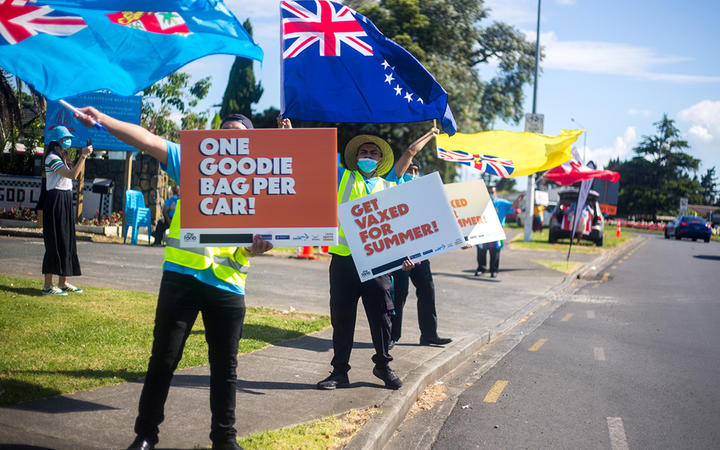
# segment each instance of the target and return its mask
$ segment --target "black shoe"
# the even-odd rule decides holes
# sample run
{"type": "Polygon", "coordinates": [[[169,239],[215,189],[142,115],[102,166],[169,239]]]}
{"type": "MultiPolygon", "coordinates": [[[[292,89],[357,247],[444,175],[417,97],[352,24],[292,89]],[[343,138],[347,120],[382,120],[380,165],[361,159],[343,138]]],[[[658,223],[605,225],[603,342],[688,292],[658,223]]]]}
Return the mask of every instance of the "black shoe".
{"type": "Polygon", "coordinates": [[[388,388],[395,390],[399,389],[403,384],[399,377],[398,377],[390,367],[379,368],[378,366],[373,369],[373,374],[384,382],[385,386],[388,388]]]}
{"type": "Polygon", "coordinates": [[[481,268],[475,270],[474,276],[479,276],[479,274],[484,274],[486,270],[481,268]]]}
{"type": "Polygon", "coordinates": [[[135,440],[131,443],[127,450],[150,450],[154,449],[154,443],[148,439],[140,436],[137,436],[135,440]]]}
{"type": "Polygon", "coordinates": [[[389,350],[393,349],[396,343],[396,341],[391,339],[388,344],[388,350],[389,350]]]}
{"type": "Polygon", "coordinates": [[[428,338],[421,336],[420,339],[420,345],[446,345],[452,342],[452,338],[442,338],[435,336],[437,337],[428,338]]]}
{"type": "Polygon", "coordinates": [[[497,272],[491,272],[491,278],[496,278],[497,276],[497,272]]]}
{"type": "Polygon", "coordinates": [[[221,443],[213,443],[212,447],[212,450],[243,450],[243,448],[237,444],[236,440],[233,439],[233,440],[221,443]]]}
{"type": "Polygon", "coordinates": [[[349,379],[347,373],[341,374],[342,373],[331,372],[330,376],[321,381],[317,383],[317,388],[321,390],[332,390],[338,387],[344,387],[349,385],[349,379]]]}

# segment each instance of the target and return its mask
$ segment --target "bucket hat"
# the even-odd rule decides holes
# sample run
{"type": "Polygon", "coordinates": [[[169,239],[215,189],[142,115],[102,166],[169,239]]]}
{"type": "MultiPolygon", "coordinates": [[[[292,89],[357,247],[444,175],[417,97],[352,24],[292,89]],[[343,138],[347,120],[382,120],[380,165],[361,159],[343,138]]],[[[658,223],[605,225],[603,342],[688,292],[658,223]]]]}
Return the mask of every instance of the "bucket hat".
{"type": "Polygon", "coordinates": [[[357,163],[357,155],[359,147],[364,144],[369,143],[376,144],[382,153],[382,159],[379,164],[377,170],[378,176],[384,176],[391,170],[394,164],[394,155],[390,146],[386,141],[379,137],[372,135],[358,135],[351,139],[346,145],[344,153],[345,167],[351,170],[359,170],[357,163]]]}

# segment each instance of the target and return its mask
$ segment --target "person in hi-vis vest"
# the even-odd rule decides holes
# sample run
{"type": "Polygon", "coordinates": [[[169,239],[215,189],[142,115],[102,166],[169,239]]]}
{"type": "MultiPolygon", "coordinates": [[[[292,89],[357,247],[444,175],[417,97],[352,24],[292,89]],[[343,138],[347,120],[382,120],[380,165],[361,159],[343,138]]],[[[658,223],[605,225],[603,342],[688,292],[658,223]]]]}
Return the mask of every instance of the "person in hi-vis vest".
{"type": "MultiPolygon", "coordinates": [[[[391,389],[399,389],[403,383],[389,366],[391,359],[389,348],[393,303],[390,291],[392,283],[390,274],[383,275],[364,282],[360,281],[343,229],[339,227],[339,244],[330,248],[331,257],[330,270],[330,308],[333,331],[333,345],[334,355],[331,363],[333,369],[329,376],[317,383],[318,389],[329,390],[349,385],[350,356],[353,344],[358,300],[362,299],[369,325],[375,353],[372,357],[374,364],[373,374],[384,382],[385,386],[391,389]]],[[[389,144],[379,137],[370,135],[358,135],[349,141],[344,150],[345,168],[338,166],[338,205],[392,187],[397,183],[382,178],[394,167],[394,156],[389,144]]],[[[422,147],[429,139],[421,138],[410,145],[422,147]]],[[[407,259],[403,264],[403,270],[410,270],[415,265],[407,259]]]]}
{"type": "MultiPolygon", "coordinates": [[[[164,420],[164,407],[173,374],[182,356],[183,348],[198,314],[202,315],[209,352],[210,374],[211,438],[214,449],[237,449],[235,422],[238,341],[241,337],[245,313],[245,285],[250,257],[270,250],[273,245],[256,234],[250,247],[211,247],[181,248],[179,244],[182,200],[178,201],[170,226],[165,252],[165,259],[156,312],[153,344],[134,429],[137,436],[129,449],[152,449],[158,441],[159,425],[164,420]]],[[[89,107],[84,107],[74,116],[89,128],[94,121],[102,123],[110,134],[157,159],[175,182],[180,183],[180,145],[166,140],[137,125],[118,120],[89,107]]],[[[220,128],[253,128],[250,120],[240,115],[233,115],[224,121],[220,128]]]]}

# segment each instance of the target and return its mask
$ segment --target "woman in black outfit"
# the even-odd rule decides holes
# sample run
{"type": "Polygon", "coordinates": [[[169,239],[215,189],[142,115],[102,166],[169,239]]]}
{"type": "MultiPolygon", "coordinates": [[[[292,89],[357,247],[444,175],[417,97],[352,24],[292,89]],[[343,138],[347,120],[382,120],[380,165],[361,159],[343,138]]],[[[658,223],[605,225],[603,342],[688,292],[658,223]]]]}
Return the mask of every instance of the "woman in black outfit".
{"type": "Polygon", "coordinates": [[[81,294],[82,290],[68,283],[65,277],[82,275],[76,249],[75,224],[75,217],[73,210],[72,180],[79,175],[87,158],[93,150],[91,146],[84,147],[76,164],[72,164],[67,152],[71,145],[72,135],[66,127],[58,126],[50,130],[50,140],[45,157],[46,193],[43,206],[43,232],[45,251],[42,267],[44,278],[43,295],[67,295],[68,291],[81,294]],[[58,287],[52,285],[52,274],[59,275],[58,287]]]}

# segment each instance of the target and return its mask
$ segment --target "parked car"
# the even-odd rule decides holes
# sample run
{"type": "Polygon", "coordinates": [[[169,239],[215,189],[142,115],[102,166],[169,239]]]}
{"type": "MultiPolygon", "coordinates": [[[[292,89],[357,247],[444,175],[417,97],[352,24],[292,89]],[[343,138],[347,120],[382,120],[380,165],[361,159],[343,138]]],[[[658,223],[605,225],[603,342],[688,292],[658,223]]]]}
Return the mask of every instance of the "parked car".
{"type": "MultiPolygon", "coordinates": [[[[571,188],[559,192],[559,201],[552,214],[548,225],[549,229],[549,242],[553,243],[562,238],[571,238],[578,193],[578,188],[571,188]]],[[[583,214],[585,221],[585,226],[582,231],[581,239],[593,241],[598,247],[603,245],[604,226],[605,220],[600,208],[598,200],[599,196],[598,192],[591,190],[588,195],[586,206],[581,213],[583,214]]],[[[575,237],[578,237],[577,232],[575,237]]]]}
{"type": "Polygon", "coordinates": [[[698,239],[703,239],[705,242],[709,242],[711,237],[712,229],[710,225],[704,218],[696,216],[680,216],[666,225],[664,233],[665,239],[669,239],[672,235],[677,241],[684,237],[687,238],[691,238],[694,242],[698,239]]]}

